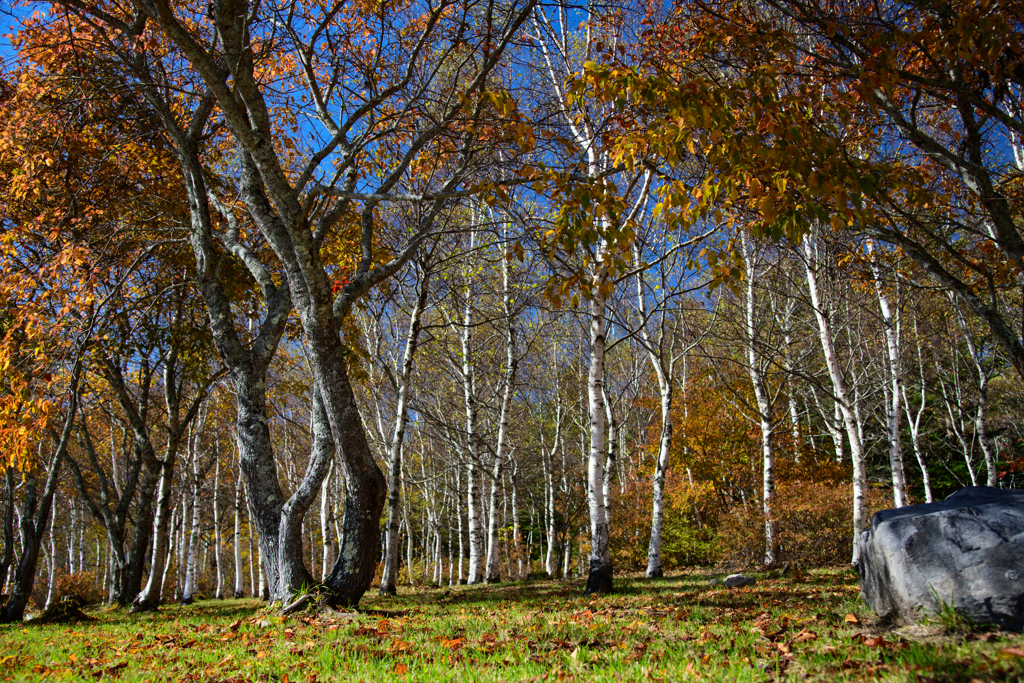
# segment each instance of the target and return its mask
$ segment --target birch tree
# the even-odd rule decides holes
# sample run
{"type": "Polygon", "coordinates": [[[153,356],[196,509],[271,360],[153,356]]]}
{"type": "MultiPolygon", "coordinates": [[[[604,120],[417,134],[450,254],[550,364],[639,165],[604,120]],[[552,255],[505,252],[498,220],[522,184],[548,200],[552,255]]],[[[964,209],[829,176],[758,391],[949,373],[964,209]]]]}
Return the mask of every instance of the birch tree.
{"type": "Polygon", "coordinates": [[[415,303],[411,312],[398,374],[389,374],[397,399],[388,456],[388,501],[384,564],[380,588],[380,594],[395,594],[398,568],[401,514],[400,503],[400,487],[402,471],[401,457],[408,415],[408,403],[414,360],[420,334],[421,318],[426,307],[429,289],[430,269],[425,263],[419,263],[415,303]]]}
{"type": "Polygon", "coordinates": [[[190,229],[199,285],[208,309],[215,341],[236,385],[242,456],[273,596],[285,598],[310,581],[299,550],[285,535],[295,530],[322,481],[337,447],[347,490],[339,559],[325,584],[330,602],[354,605],[369,586],[377,553],[377,523],[385,501],[385,482],[370,450],[353,392],[339,330],[354,301],[404,266],[433,227],[435,217],[470,177],[480,138],[463,121],[484,122],[491,99],[476,96],[533,7],[484,7],[474,3],[370,8],[341,4],[325,10],[297,4],[264,8],[238,0],[174,7],[161,0],[115,10],[91,3],[63,3],[73,21],[87,16],[102,53],[115,55],[123,78],[137,90],[160,119],[180,161],[190,208],[190,229]],[[267,434],[261,377],[283,331],[286,313],[295,305],[315,373],[313,463],[303,484],[288,502],[281,493],[267,434]],[[265,306],[260,332],[249,349],[239,336],[216,268],[218,243],[232,253],[258,284],[265,306]],[[385,261],[375,258],[376,208],[382,203],[411,200],[425,205],[420,222],[385,261]],[[238,173],[218,179],[232,189],[232,197],[218,195],[211,180],[205,138],[215,120],[224,134],[219,141],[233,156],[238,173]],[[325,248],[345,217],[354,218],[355,247],[340,264],[325,248]],[[403,147],[380,171],[360,173],[382,137],[389,135],[403,147]],[[285,153],[282,131],[297,114],[312,136],[287,143],[298,155],[285,153]],[[367,24],[376,44],[367,52],[348,29],[352,23],[367,24]],[[273,254],[242,239],[240,221],[249,221],[273,254]],[[162,52],[147,49],[140,36],[158,35],[162,52]],[[271,55],[254,50],[264,39],[277,47],[271,55]],[[469,35],[464,26],[479,20],[486,30],[469,35]],[[467,61],[456,55],[467,46],[479,59],[467,61]],[[436,108],[428,117],[421,108],[429,99],[436,108]],[[402,113],[399,117],[381,116],[385,109],[402,113]],[[350,88],[354,76],[367,87],[350,88]],[[339,267],[350,272],[341,283],[339,267]],[[435,69],[444,60],[451,69],[435,69]],[[278,61],[287,52],[294,60],[278,61]]]}
{"type": "Polygon", "coordinates": [[[856,566],[860,560],[856,538],[867,525],[866,495],[867,481],[864,450],[852,395],[845,375],[842,370],[836,348],[836,335],[834,324],[837,308],[827,297],[820,278],[827,267],[826,247],[820,239],[809,237],[804,240],[802,250],[806,272],[806,281],[817,326],[819,339],[831,382],[834,400],[842,417],[850,452],[853,473],[852,478],[853,500],[852,520],[854,535],[851,564],[856,566]]]}

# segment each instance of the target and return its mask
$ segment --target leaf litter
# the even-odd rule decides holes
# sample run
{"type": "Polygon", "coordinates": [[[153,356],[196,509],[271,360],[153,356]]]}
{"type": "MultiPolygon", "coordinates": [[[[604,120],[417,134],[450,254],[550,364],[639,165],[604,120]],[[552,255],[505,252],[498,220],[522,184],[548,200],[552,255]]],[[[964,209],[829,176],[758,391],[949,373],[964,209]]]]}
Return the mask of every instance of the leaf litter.
{"type": "Polygon", "coordinates": [[[945,637],[929,626],[915,630],[888,628],[861,607],[854,578],[843,569],[807,573],[800,579],[760,577],[757,586],[735,592],[708,587],[706,574],[693,572],[657,581],[617,579],[618,594],[584,597],[581,582],[538,581],[484,586],[405,590],[397,597],[366,596],[362,608],[353,612],[308,612],[282,617],[253,600],[201,601],[190,607],[167,605],[155,615],[131,615],[111,609],[91,610],[89,623],[0,627],[0,680],[143,680],[228,681],[513,680],[705,680],[792,680],[995,681],[1024,679],[1024,644],[1021,635],[984,631],[945,637]]]}

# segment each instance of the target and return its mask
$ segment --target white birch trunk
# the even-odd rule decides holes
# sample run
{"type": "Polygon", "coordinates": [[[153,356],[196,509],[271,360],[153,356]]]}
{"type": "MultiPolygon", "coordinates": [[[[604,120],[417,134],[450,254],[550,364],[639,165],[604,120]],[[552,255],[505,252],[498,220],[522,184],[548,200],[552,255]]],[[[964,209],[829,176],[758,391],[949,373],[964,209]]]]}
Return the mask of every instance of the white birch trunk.
{"type": "Polygon", "coordinates": [[[747,236],[744,232],[740,237],[746,272],[746,286],[744,302],[744,332],[748,372],[754,391],[761,437],[762,453],[762,512],[764,520],[765,546],[763,564],[770,567],[776,560],[776,549],[773,505],[775,496],[773,407],[763,367],[763,360],[758,348],[759,332],[757,328],[755,280],[757,276],[754,251],[747,236]]]}
{"type": "MultiPolygon", "coordinates": [[[[588,400],[590,427],[590,446],[587,467],[587,489],[590,524],[591,547],[588,579],[586,593],[608,593],[613,589],[609,539],[610,529],[606,515],[606,506],[604,498],[604,470],[606,459],[606,412],[604,402],[605,362],[605,320],[607,300],[610,287],[607,276],[607,266],[604,262],[604,247],[599,251],[592,280],[589,317],[590,366],[588,376],[588,400]]],[[[570,551],[566,548],[566,561],[570,551]]]]}
{"type": "Polygon", "coordinates": [[[524,560],[520,535],[519,509],[517,485],[516,481],[518,469],[513,461],[513,469],[510,477],[513,532],[512,540],[514,553],[517,564],[517,579],[521,579],[525,578],[524,569],[524,560]]]}
{"type": "Polygon", "coordinates": [[[464,580],[464,560],[465,556],[464,537],[464,530],[461,500],[461,472],[460,468],[456,468],[455,476],[456,478],[456,485],[455,487],[458,497],[455,508],[457,513],[458,553],[457,583],[461,585],[464,580]]]}
{"type": "Polygon", "coordinates": [[[929,471],[926,465],[920,443],[920,430],[921,422],[927,403],[927,395],[923,356],[921,349],[920,337],[917,330],[917,319],[915,315],[914,322],[919,376],[920,382],[920,403],[915,414],[911,414],[909,401],[906,394],[906,384],[903,385],[904,394],[903,399],[903,404],[911,434],[911,440],[916,459],[922,474],[926,503],[933,502],[929,471]]]}
{"type": "Polygon", "coordinates": [[[995,456],[987,434],[985,420],[988,392],[988,375],[982,363],[981,358],[963,313],[954,296],[949,297],[954,309],[959,325],[963,333],[970,357],[978,378],[978,398],[974,421],[975,436],[982,450],[986,467],[986,485],[992,487],[998,486],[998,470],[995,456]]]}
{"type": "Polygon", "coordinates": [[[962,411],[965,404],[961,383],[957,369],[957,363],[954,358],[952,372],[952,388],[940,376],[939,383],[949,419],[949,427],[960,445],[968,471],[972,486],[978,486],[976,470],[973,463],[971,448],[967,441],[965,433],[965,427],[962,421],[962,411]]]}
{"type": "Polygon", "coordinates": [[[545,560],[545,571],[550,578],[554,578],[557,570],[555,565],[556,525],[556,491],[554,473],[554,452],[559,442],[561,422],[561,400],[556,381],[556,414],[555,433],[551,448],[544,455],[546,536],[547,546],[545,560]]]}
{"type": "Polygon", "coordinates": [[[816,255],[809,238],[804,241],[804,252],[806,260],[806,272],[808,288],[819,332],[819,337],[832,385],[836,403],[842,415],[847,437],[849,442],[852,467],[853,509],[852,520],[854,541],[851,556],[851,565],[855,566],[859,564],[859,552],[856,540],[859,535],[866,527],[866,495],[867,483],[864,456],[858,425],[850,398],[846,380],[841,371],[835,349],[833,332],[830,318],[832,311],[825,308],[822,291],[818,283],[816,255]]]}
{"type": "Polygon", "coordinates": [[[607,392],[607,386],[602,387],[606,416],[608,439],[607,437],[606,457],[603,475],[602,491],[605,507],[605,517],[610,530],[612,521],[611,481],[615,462],[618,455],[618,426],[615,419],[611,401],[607,392]]]}
{"type": "Polygon", "coordinates": [[[216,579],[215,598],[219,600],[224,598],[223,587],[223,576],[221,552],[221,531],[219,509],[219,488],[220,456],[218,442],[214,441],[214,452],[217,459],[215,466],[215,477],[213,493],[213,516],[214,526],[213,531],[214,561],[216,565],[216,579]]]}
{"type": "MultiPolygon", "coordinates": [[[[469,539],[469,560],[467,584],[480,583],[483,579],[483,564],[484,558],[483,533],[480,516],[481,501],[479,487],[479,478],[477,470],[479,461],[478,409],[476,396],[475,375],[471,349],[473,320],[472,291],[471,282],[467,282],[465,289],[465,300],[461,334],[462,358],[462,371],[466,421],[466,433],[468,457],[466,462],[468,535],[469,539]]],[[[476,230],[471,232],[469,250],[474,251],[476,244],[476,230]]]]}
{"type": "Polygon", "coordinates": [[[244,596],[244,571],[241,548],[241,522],[240,507],[242,502],[241,497],[241,491],[242,481],[240,472],[236,472],[234,496],[234,515],[233,542],[234,564],[234,584],[233,597],[237,599],[244,596]]]}
{"type": "Polygon", "coordinates": [[[397,577],[400,546],[400,478],[401,480],[403,443],[408,416],[408,397],[415,355],[417,348],[421,318],[426,306],[430,273],[424,272],[420,278],[417,300],[410,317],[410,321],[403,354],[402,363],[397,380],[397,404],[389,451],[388,495],[384,563],[380,588],[380,594],[393,594],[397,592],[397,577]]]}
{"type": "Polygon", "coordinates": [[[505,323],[506,364],[498,433],[489,500],[489,511],[487,535],[487,556],[485,578],[488,583],[500,581],[498,546],[497,496],[502,476],[502,471],[506,455],[512,398],[515,388],[517,364],[510,286],[510,267],[508,258],[502,258],[503,300],[503,308],[505,323]]]}
{"type": "Polygon", "coordinates": [[[889,444],[889,455],[894,501],[894,507],[899,508],[906,504],[906,488],[903,457],[900,440],[901,422],[901,401],[903,396],[899,322],[894,315],[886,292],[883,285],[882,271],[875,254],[873,242],[869,239],[866,246],[873,275],[875,289],[882,317],[884,335],[886,340],[887,358],[888,388],[886,392],[886,419],[889,444]]]}
{"type": "Polygon", "coordinates": [[[56,547],[56,541],[57,495],[55,491],[52,500],[50,513],[49,536],[48,571],[48,584],[44,610],[51,607],[56,596],[55,588],[56,566],[57,562],[56,547]]]}
{"type": "MultiPolygon", "coordinates": [[[[258,553],[258,539],[255,537],[251,517],[247,517],[248,539],[248,567],[250,590],[250,595],[255,598],[260,596],[257,590],[257,586],[255,572],[256,560],[258,553]]],[[[247,509],[251,516],[251,510],[247,509]]]]}
{"type": "Polygon", "coordinates": [[[333,463],[323,483],[321,490],[320,518],[321,526],[321,538],[323,549],[321,572],[321,579],[327,579],[337,559],[338,553],[337,537],[334,530],[334,515],[331,491],[331,482],[336,468],[333,463]]]}
{"type": "Polygon", "coordinates": [[[184,586],[182,596],[182,603],[187,604],[191,603],[195,595],[197,579],[196,574],[197,568],[196,563],[200,518],[199,495],[199,474],[198,461],[199,457],[198,440],[198,434],[193,437],[192,470],[193,479],[192,486],[192,501],[191,505],[192,517],[188,532],[188,537],[186,567],[184,586]]]}

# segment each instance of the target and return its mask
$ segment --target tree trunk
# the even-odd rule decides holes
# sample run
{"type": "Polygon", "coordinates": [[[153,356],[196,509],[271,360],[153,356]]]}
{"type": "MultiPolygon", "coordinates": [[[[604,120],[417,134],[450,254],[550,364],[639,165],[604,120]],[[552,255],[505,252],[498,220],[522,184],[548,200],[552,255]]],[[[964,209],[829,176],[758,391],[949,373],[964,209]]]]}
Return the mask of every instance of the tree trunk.
{"type": "Polygon", "coordinates": [[[182,604],[188,605],[192,603],[196,592],[197,578],[197,551],[200,521],[199,476],[199,429],[190,440],[192,480],[191,485],[191,521],[187,528],[187,538],[185,562],[185,577],[181,600],[182,604]]]}
{"type": "Polygon", "coordinates": [[[233,541],[234,563],[234,584],[233,597],[237,599],[244,597],[244,570],[241,549],[241,528],[242,480],[240,470],[235,472],[234,503],[234,518],[233,541]]]}
{"type": "Polygon", "coordinates": [[[864,455],[858,426],[850,399],[846,380],[841,371],[835,348],[830,316],[832,311],[825,308],[822,292],[818,282],[816,256],[808,238],[804,243],[806,262],[807,283],[819,332],[819,337],[832,385],[836,403],[841,413],[851,451],[853,499],[853,546],[851,560],[851,565],[856,566],[860,563],[859,550],[856,540],[867,524],[866,507],[867,482],[864,455]]]}
{"type": "Polygon", "coordinates": [[[390,446],[388,494],[388,507],[385,546],[385,557],[379,594],[397,594],[397,578],[400,544],[400,482],[402,467],[401,462],[407,418],[408,397],[415,354],[417,349],[421,317],[426,305],[429,280],[429,272],[424,271],[420,279],[417,300],[410,317],[409,329],[407,334],[400,373],[397,379],[397,402],[393,432],[390,446]]]}
{"type": "Polygon", "coordinates": [[[744,303],[744,342],[746,346],[747,368],[754,392],[761,436],[762,454],[762,512],[764,520],[765,543],[763,565],[770,566],[776,562],[776,546],[773,505],[775,496],[773,407],[764,371],[764,362],[759,350],[760,334],[757,326],[755,288],[756,272],[754,251],[746,234],[740,237],[746,269],[746,289],[744,303]]]}
{"type": "Polygon", "coordinates": [[[662,532],[664,516],[664,495],[669,455],[671,451],[672,437],[671,407],[673,387],[661,369],[660,364],[654,365],[659,382],[661,413],[661,419],[658,456],[652,483],[652,518],[648,551],[648,560],[645,576],[649,578],[663,577],[661,552],[662,544],[662,532]]]}
{"type": "Polygon", "coordinates": [[[990,487],[998,486],[998,470],[995,456],[986,431],[985,416],[988,394],[988,375],[982,363],[982,358],[974,341],[971,331],[954,295],[950,295],[950,301],[953,306],[960,327],[967,345],[969,355],[977,375],[978,383],[978,397],[974,420],[975,436],[982,450],[986,467],[986,485],[990,487]]]}
{"type": "Polygon", "coordinates": [[[882,318],[887,354],[888,389],[884,392],[886,400],[886,419],[890,465],[895,508],[905,506],[906,490],[903,456],[900,440],[901,422],[901,401],[903,396],[899,322],[893,314],[888,295],[883,286],[882,271],[875,254],[872,240],[867,241],[867,250],[882,318]]]}
{"type": "Polygon", "coordinates": [[[927,401],[927,395],[923,356],[921,350],[920,336],[917,329],[917,319],[915,314],[914,322],[917,356],[918,376],[920,380],[920,403],[915,415],[911,415],[910,408],[910,403],[906,395],[906,382],[902,385],[904,393],[903,404],[911,434],[911,440],[917,462],[922,474],[926,503],[933,502],[929,471],[924,460],[920,442],[920,428],[927,401]]]}
{"type": "Polygon", "coordinates": [[[219,600],[224,598],[223,587],[223,576],[221,552],[221,522],[219,508],[219,501],[220,471],[221,467],[219,447],[219,440],[214,440],[215,474],[213,492],[213,532],[214,562],[216,566],[216,583],[214,597],[219,600]]]}
{"type": "MultiPolygon", "coordinates": [[[[8,573],[14,558],[14,547],[15,543],[14,526],[15,509],[14,504],[15,490],[14,469],[10,467],[5,467],[5,477],[7,496],[4,507],[3,535],[4,539],[4,552],[0,560],[0,594],[4,593],[7,583],[8,573]]],[[[4,605],[0,603],[0,609],[4,605]]]]}
{"type": "Polygon", "coordinates": [[[49,466],[47,477],[41,498],[38,489],[38,479],[34,471],[30,470],[25,476],[26,486],[25,500],[21,510],[19,522],[22,545],[20,558],[11,582],[9,597],[0,610],[0,623],[20,622],[24,617],[24,613],[32,592],[36,571],[41,542],[52,516],[51,508],[60,476],[61,467],[67,451],[78,405],[78,387],[81,369],[81,360],[77,360],[71,372],[70,397],[63,427],[55,446],[55,451],[49,466]]]}
{"type": "MultiPolygon", "coordinates": [[[[503,393],[499,421],[499,426],[491,484],[487,538],[487,556],[485,578],[488,583],[500,581],[498,549],[497,508],[497,494],[500,483],[506,455],[512,398],[515,388],[517,370],[516,339],[511,300],[509,259],[502,257],[502,302],[505,326],[506,363],[503,393]]],[[[507,230],[504,238],[508,241],[507,230]]]]}
{"type": "Polygon", "coordinates": [[[131,611],[136,612],[156,609],[161,601],[169,549],[169,539],[171,532],[171,518],[172,482],[179,441],[176,437],[169,433],[164,457],[160,464],[160,480],[156,503],[156,511],[153,522],[153,532],[152,555],[149,578],[145,586],[132,603],[131,611]]]}
{"type": "Polygon", "coordinates": [[[606,515],[606,506],[604,498],[604,469],[606,458],[606,414],[604,400],[605,309],[608,295],[606,289],[611,286],[607,281],[607,267],[603,262],[603,248],[598,256],[590,301],[590,365],[588,379],[588,399],[590,427],[590,444],[587,475],[587,487],[591,543],[588,579],[586,589],[587,594],[611,592],[613,588],[609,538],[610,529],[606,515]]]}
{"type": "Polygon", "coordinates": [[[510,476],[511,492],[511,511],[513,527],[512,539],[514,555],[516,559],[517,567],[517,571],[516,578],[520,580],[525,579],[524,564],[524,558],[521,546],[518,495],[516,478],[517,480],[518,468],[514,460],[513,462],[513,469],[510,476]]]}
{"type": "Polygon", "coordinates": [[[337,540],[334,528],[335,520],[331,489],[331,483],[334,472],[333,462],[321,488],[321,505],[320,510],[321,532],[321,541],[323,545],[323,552],[321,568],[321,579],[326,579],[337,560],[338,552],[337,540]]]}

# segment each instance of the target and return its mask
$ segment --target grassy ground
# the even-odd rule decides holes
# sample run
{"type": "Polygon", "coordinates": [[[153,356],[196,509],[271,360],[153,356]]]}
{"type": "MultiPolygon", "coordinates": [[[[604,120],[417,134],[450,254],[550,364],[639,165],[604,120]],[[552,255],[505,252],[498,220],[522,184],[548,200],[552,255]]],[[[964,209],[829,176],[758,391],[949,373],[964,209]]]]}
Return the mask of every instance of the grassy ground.
{"type": "Polygon", "coordinates": [[[575,680],[730,681],[805,680],[986,681],[1024,680],[1024,638],[1019,634],[948,629],[958,624],[934,622],[905,629],[885,629],[862,608],[855,578],[846,570],[815,572],[800,578],[760,579],[756,586],[732,590],[708,584],[713,574],[694,572],[655,581],[616,578],[618,594],[592,598],[583,596],[580,582],[533,582],[447,589],[404,589],[397,598],[366,597],[358,613],[280,617],[254,600],[204,601],[189,607],[165,606],[158,614],[137,616],[106,608],[91,611],[96,621],[71,625],[12,625],[0,627],[0,680],[46,680],[319,681],[575,680]]]}

